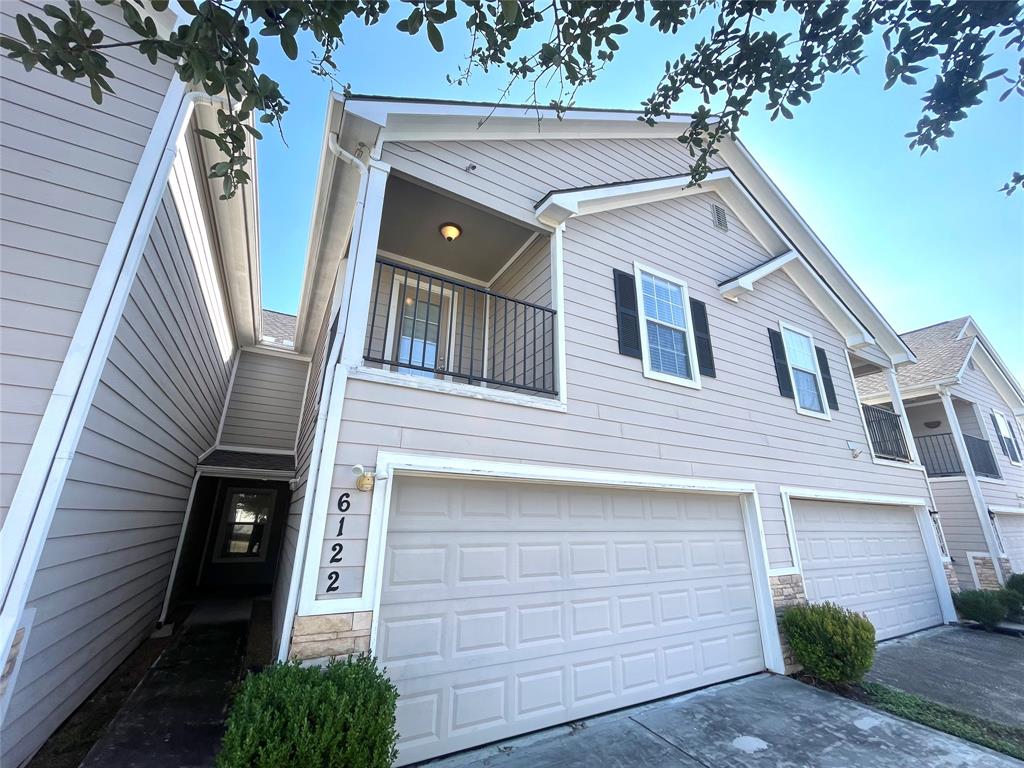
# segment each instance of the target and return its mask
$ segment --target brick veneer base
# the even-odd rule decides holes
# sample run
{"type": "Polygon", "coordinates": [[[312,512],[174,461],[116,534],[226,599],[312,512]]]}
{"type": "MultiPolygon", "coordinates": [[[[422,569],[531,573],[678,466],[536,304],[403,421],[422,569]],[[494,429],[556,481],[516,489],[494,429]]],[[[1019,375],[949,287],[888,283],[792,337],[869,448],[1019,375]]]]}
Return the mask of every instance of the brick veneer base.
{"type": "MultiPolygon", "coordinates": [[[[773,603],[776,611],[776,616],[780,618],[786,608],[795,605],[807,603],[802,576],[798,573],[779,576],[771,576],[769,580],[772,592],[773,603]]],[[[780,629],[780,637],[786,673],[788,674],[801,670],[800,666],[796,661],[786,640],[780,629]]]]}
{"type": "Polygon", "coordinates": [[[943,567],[949,588],[954,593],[959,593],[961,589],[958,577],[951,561],[943,561],[943,567]]]}
{"type": "Polygon", "coordinates": [[[983,590],[999,590],[1003,586],[1000,582],[996,571],[996,567],[991,557],[980,555],[968,555],[973,563],[979,586],[983,590]]]}
{"type": "Polygon", "coordinates": [[[294,621],[289,655],[292,659],[307,660],[340,657],[369,650],[372,611],[361,612],[312,616],[296,616],[294,621]]]}

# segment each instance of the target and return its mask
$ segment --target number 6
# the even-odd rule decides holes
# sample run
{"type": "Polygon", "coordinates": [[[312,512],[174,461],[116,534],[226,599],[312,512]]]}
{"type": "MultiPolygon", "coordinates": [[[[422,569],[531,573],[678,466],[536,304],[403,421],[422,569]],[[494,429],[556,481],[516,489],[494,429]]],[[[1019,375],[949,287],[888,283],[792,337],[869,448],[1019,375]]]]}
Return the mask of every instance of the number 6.
{"type": "Polygon", "coordinates": [[[338,507],[339,511],[343,513],[348,511],[351,505],[349,492],[343,492],[340,496],[338,502],[338,507]]]}

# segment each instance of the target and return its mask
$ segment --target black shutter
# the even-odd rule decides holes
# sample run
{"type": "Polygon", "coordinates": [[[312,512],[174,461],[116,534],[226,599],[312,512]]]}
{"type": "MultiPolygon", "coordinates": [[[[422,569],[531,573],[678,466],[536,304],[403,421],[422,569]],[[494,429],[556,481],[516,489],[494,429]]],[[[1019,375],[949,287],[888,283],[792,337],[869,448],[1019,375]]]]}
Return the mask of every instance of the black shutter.
{"type": "Polygon", "coordinates": [[[699,370],[702,376],[716,378],[716,373],[713,350],[708,322],[706,307],[704,302],[691,298],[689,302],[699,370]]]}
{"type": "Polygon", "coordinates": [[[834,385],[825,351],[822,347],[815,347],[820,372],[824,386],[827,401],[830,409],[835,410],[839,409],[834,385]]]}
{"type": "Polygon", "coordinates": [[[783,339],[780,332],[769,327],[768,331],[776,372],[780,395],[789,398],[794,398],[794,394],[783,339]]]}
{"type": "Polygon", "coordinates": [[[990,416],[994,429],[1002,451],[1008,458],[1010,454],[1004,438],[1001,433],[995,414],[991,412],[990,416]]]}
{"type": "Polygon", "coordinates": [[[613,270],[619,352],[624,355],[641,358],[641,347],[637,300],[634,275],[618,270],[613,270]]]}
{"type": "Polygon", "coordinates": [[[1014,423],[1014,418],[1012,415],[1007,418],[1007,424],[1010,431],[1014,452],[1016,455],[1010,457],[1015,461],[1021,461],[1021,445],[1014,423]]]}

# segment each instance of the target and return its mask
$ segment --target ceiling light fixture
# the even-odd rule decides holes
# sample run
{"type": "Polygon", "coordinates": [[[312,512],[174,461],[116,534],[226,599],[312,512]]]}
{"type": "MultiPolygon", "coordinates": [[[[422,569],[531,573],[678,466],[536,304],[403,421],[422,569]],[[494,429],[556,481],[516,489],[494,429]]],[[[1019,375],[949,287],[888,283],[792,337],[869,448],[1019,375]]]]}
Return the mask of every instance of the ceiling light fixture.
{"type": "Polygon", "coordinates": [[[441,225],[439,228],[440,233],[448,242],[452,242],[460,236],[462,232],[461,227],[453,223],[449,222],[441,225]]]}

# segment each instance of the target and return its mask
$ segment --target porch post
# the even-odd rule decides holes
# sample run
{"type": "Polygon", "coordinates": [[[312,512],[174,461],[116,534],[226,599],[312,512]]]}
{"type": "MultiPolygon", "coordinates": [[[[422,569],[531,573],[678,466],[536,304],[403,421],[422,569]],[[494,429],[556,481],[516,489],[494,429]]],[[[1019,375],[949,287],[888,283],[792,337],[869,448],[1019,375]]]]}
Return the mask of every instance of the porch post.
{"type": "Polygon", "coordinates": [[[999,562],[1000,553],[982,491],[969,456],[956,413],[948,389],[940,388],[939,393],[947,421],[949,425],[975,506],[979,521],[998,581],[1002,584],[1004,579],[999,562]]]}
{"type": "Polygon", "coordinates": [[[916,448],[906,411],[904,406],[895,371],[892,367],[885,370],[886,381],[894,411],[898,417],[907,447],[909,457],[915,464],[921,464],[916,448]]]}

